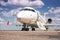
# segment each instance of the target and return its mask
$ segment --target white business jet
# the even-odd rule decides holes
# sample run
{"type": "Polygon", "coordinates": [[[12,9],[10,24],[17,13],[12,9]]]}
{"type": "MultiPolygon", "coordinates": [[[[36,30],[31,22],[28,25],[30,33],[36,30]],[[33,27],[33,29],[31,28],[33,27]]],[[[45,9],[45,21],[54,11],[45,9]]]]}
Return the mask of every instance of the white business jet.
{"type": "Polygon", "coordinates": [[[22,23],[23,23],[23,26],[22,31],[25,30],[23,31],[28,31],[29,30],[28,26],[31,26],[32,30],[35,30],[35,27],[39,27],[41,30],[45,30],[49,29],[45,26],[49,26],[58,25],[60,24],[51,24],[52,20],[50,17],[47,22],[44,17],[41,15],[40,16],[40,12],[30,7],[25,7],[21,9],[17,14],[17,20],[22,23]],[[48,23],[50,24],[47,24],[48,23]]]}

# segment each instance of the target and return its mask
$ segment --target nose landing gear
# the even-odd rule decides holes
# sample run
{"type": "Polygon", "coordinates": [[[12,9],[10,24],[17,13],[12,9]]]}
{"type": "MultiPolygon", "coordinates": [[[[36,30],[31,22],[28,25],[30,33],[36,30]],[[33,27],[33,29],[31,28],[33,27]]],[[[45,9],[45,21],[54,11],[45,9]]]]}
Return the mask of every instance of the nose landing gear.
{"type": "Polygon", "coordinates": [[[29,28],[22,28],[21,32],[22,31],[29,31],[29,28]]]}
{"type": "Polygon", "coordinates": [[[27,25],[27,23],[26,25],[24,22],[23,27],[21,31],[29,31],[29,29],[27,25]]]}

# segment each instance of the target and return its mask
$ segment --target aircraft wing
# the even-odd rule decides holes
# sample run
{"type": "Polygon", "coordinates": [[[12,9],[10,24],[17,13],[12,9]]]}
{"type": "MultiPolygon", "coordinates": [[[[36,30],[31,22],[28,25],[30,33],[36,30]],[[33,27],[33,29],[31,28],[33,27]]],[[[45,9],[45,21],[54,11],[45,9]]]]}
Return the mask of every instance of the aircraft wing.
{"type": "Polygon", "coordinates": [[[44,26],[60,26],[60,24],[44,24],[44,26]]]}
{"type": "Polygon", "coordinates": [[[20,23],[16,23],[4,22],[0,22],[0,26],[4,25],[7,26],[22,26],[24,24],[20,23]]]}
{"type": "Polygon", "coordinates": [[[11,26],[22,26],[24,24],[10,24],[12,25],[8,25],[11,26]]]}

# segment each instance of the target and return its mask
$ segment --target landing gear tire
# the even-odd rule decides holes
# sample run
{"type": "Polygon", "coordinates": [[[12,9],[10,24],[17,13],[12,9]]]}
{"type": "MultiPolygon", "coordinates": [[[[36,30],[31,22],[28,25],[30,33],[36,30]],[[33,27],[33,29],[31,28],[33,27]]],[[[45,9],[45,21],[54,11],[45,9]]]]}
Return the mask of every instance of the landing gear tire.
{"type": "Polygon", "coordinates": [[[32,31],[35,31],[35,28],[32,28],[32,31]]]}
{"type": "Polygon", "coordinates": [[[29,31],[29,28],[26,28],[26,31],[29,31]]]}
{"type": "Polygon", "coordinates": [[[22,31],[29,31],[29,28],[22,28],[21,32],[22,31]]]}
{"type": "Polygon", "coordinates": [[[24,22],[23,27],[21,31],[29,31],[29,29],[27,25],[27,23],[26,25],[24,22]]]}
{"type": "Polygon", "coordinates": [[[23,27],[21,31],[25,31],[25,27],[24,29],[23,27]]]}
{"type": "Polygon", "coordinates": [[[48,28],[45,29],[48,30],[48,28]]]}

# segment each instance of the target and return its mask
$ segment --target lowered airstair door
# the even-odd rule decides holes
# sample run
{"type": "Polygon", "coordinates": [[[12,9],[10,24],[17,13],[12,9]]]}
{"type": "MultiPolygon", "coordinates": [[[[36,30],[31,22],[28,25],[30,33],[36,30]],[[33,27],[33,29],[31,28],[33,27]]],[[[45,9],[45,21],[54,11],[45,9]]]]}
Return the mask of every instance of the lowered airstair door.
{"type": "Polygon", "coordinates": [[[37,26],[42,30],[46,30],[45,25],[44,27],[43,23],[40,22],[42,21],[37,21],[37,26]]]}

